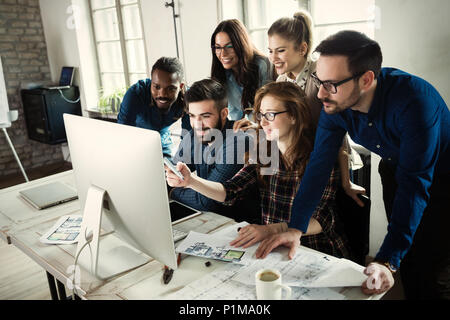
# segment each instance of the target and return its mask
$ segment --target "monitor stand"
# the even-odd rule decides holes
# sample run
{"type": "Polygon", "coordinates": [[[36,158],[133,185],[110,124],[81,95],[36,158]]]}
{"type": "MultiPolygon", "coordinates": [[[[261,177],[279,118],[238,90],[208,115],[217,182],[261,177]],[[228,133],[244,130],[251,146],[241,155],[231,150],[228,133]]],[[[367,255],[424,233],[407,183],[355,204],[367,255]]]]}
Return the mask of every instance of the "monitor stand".
{"type": "Polygon", "coordinates": [[[76,253],[79,254],[78,264],[100,279],[105,280],[121,273],[138,267],[148,262],[151,258],[147,255],[136,249],[112,234],[100,237],[100,233],[103,210],[103,203],[106,190],[105,190],[92,185],[88,190],[83,215],[83,219],[76,253]],[[91,242],[83,247],[92,236],[91,242]]]}

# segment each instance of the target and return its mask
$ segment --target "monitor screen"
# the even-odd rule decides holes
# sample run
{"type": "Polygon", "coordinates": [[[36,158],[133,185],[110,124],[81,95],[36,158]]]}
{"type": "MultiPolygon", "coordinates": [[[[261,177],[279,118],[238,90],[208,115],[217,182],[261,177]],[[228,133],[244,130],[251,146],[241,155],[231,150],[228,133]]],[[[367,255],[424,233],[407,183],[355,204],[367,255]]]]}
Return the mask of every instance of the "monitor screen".
{"type": "Polygon", "coordinates": [[[67,66],[63,67],[62,68],[59,85],[62,86],[71,86],[72,84],[74,72],[74,67],[65,67],[67,66]]]}
{"type": "MultiPolygon", "coordinates": [[[[72,115],[64,113],[64,119],[75,178],[83,216],[82,234],[94,236],[89,250],[82,250],[79,261],[82,266],[95,266],[90,271],[101,278],[107,278],[134,266],[131,262],[135,260],[133,250],[139,251],[136,261],[147,262],[138,258],[143,255],[151,257],[173,269],[177,267],[168,197],[162,151],[159,132],[155,131],[72,115]],[[102,219],[114,228],[114,233],[103,238],[98,236],[102,219]],[[132,250],[125,249],[130,246],[132,250]],[[123,242],[121,245],[117,239],[123,242]]],[[[80,239],[78,244],[79,248],[84,239],[80,239]]],[[[92,238],[85,236],[87,241],[92,238]]]]}

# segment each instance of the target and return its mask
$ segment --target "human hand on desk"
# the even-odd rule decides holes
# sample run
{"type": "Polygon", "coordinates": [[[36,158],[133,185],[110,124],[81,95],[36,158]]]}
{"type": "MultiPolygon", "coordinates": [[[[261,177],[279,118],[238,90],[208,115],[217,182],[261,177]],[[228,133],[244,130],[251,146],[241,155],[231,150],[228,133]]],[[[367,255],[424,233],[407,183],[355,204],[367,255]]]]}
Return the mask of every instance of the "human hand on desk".
{"type": "Polygon", "coordinates": [[[174,187],[187,187],[190,185],[191,181],[191,172],[190,170],[185,163],[179,162],[178,162],[176,166],[176,168],[183,176],[184,180],[180,179],[174,172],[165,165],[164,166],[166,173],[166,179],[169,186],[174,187]]]}
{"type": "Polygon", "coordinates": [[[378,263],[374,262],[370,263],[364,271],[365,274],[369,276],[366,281],[362,285],[362,290],[365,294],[369,295],[374,294],[380,294],[385,292],[392,288],[395,282],[391,271],[385,266],[378,263]]]}
{"type": "Polygon", "coordinates": [[[231,246],[247,248],[264,239],[275,233],[272,227],[270,227],[274,225],[260,225],[252,224],[241,228],[239,231],[239,236],[234,240],[230,244],[231,246]]]}
{"type": "Polygon", "coordinates": [[[290,249],[288,255],[291,260],[295,255],[297,247],[300,245],[300,239],[303,234],[303,232],[297,229],[289,228],[287,231],[269,236],[269,237],[262,241],[260,245],[255,253],[256,258],[260,258],[262,259],[266,257],[271,251],[277,247],[282,245],[287,247],[290,249]]]}

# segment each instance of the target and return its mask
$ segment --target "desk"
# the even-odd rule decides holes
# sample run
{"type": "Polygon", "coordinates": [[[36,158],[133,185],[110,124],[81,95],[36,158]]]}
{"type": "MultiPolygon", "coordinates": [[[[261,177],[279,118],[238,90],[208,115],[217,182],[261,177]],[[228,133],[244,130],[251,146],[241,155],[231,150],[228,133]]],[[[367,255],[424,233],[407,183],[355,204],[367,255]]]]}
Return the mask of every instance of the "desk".
{"type": "MultiPolygon", "coordinates": [[[[24,206],[24,201],[18,198],[17,191],[35,185],[31,182],[7,189],[1,193],[9,208],[9,216],[14,223],[10,223],[10,227],[2,229],[13,244],[46,270],[48,274],[58,280],[60,286],[71,280],[71,273],[69,267],[73,265],[76,245],[47,245],[40,242],[39,237],[51,227],[61,215],[76,214],[79,210],[79,204],[76,202],[55,207],[45,213],[41,212],[34,219],[31,206],[24,206]],[[12,213],[25,217],[21,220],[15,218],[12,213]]],[[[162,299],[182,288],[201,277],[221,267],[225,262],[213,261],[211,267],[204,267],[205,260],[195,257],[185,256],[180,265],[179,269],[175,271],[172,281],[167,285],[162,284],[163,265],[153,260],[140,267],[107,280],[100,280],[81,268],[81,290],[78,290],[78,296],[84,299],[100,300],[141,299],[162,299]]],[[[185,231],[193,230],[204,233],[212,233],[235,223],[234,220],[213,213],[207,212],[177,225],[177,229],[185,231]]],[[[382,296],[365,296],[359,287],[342,288],[339,292],[349,299],[378,299],[382,296]]],[[[73,184],[73,175],[70,171],[42,179],[33,183],[44,183],[50,181],[63,181],[73,184]]],[[[0,211],[4,214],[5,210],[3,203],[0,207],[0,211]]]]}
{"type": "Polygon", "coordinates": [[[10,234],[26,228],[61,216],[79,211],[80,207],[78,199],[58,206],[48,208],[43,210],[39,210],[33,207],[29,204],[19,195],[19,191],[57,181],[64,183],[73,188],[76,189],[73,170],[69,170],[61,173],[24,183],[0,190],[0,238],[10,244],[10,234]]]}

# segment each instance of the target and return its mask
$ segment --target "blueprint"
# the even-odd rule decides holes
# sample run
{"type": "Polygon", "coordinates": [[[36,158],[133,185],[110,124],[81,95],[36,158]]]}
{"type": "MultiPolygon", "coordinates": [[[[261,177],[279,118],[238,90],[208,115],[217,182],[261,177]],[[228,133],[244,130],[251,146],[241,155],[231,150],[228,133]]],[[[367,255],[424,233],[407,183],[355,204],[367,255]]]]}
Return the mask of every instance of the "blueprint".
{"type": "MultiPolygon", "coordinates": [[[[244,267],[237,264],[226,264],[226,265],[193,282],[174,293],[164,298],[171,300],[181,299],[190,300],[256,300],[256,294],[255,285],[249,285],[233,280],[244,267]]],[[[346,298],[334,288],[308,288],[292,287],[292,291],[291,300],[341,300],[346,298]]]]}
{"type": "Polygon", "coordinates": [[[282,275],[283,283],[292,287],[307,287],[311,288],[330,287],[360,286],[368,277],[363,273],[364,267],[358,265],[346,259],[340,259],[314,251],[304,247],[300,247],[292,260],[287,259],[287,250],[284,248],[271,253],[264,259],[255,260],[250,264],[242,268],[234,279],[244,284],[254,284],[254,276],[257,271],[264,268],[273,268],[279,270],[282,275]]]}

